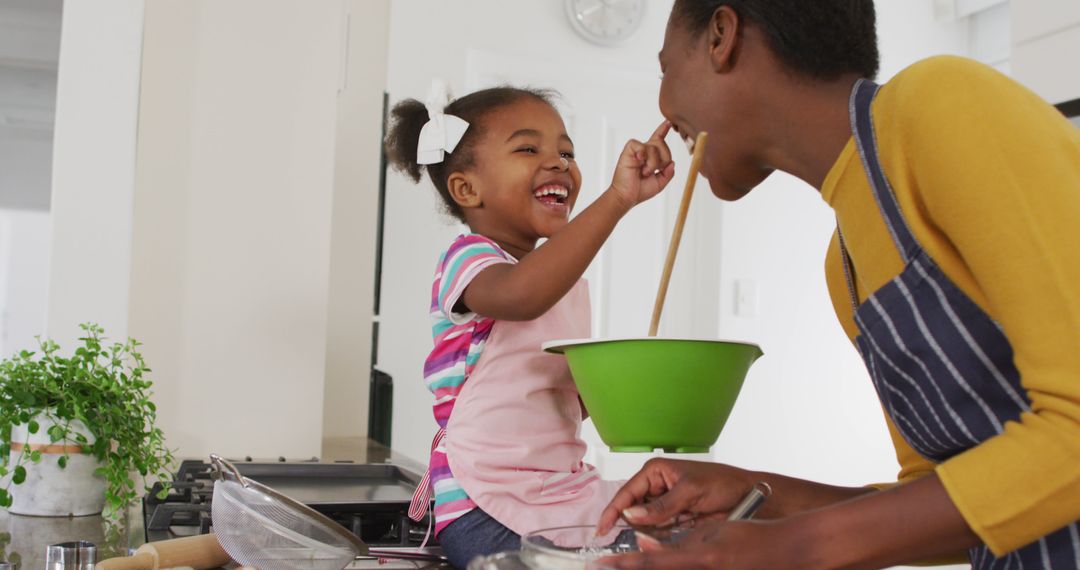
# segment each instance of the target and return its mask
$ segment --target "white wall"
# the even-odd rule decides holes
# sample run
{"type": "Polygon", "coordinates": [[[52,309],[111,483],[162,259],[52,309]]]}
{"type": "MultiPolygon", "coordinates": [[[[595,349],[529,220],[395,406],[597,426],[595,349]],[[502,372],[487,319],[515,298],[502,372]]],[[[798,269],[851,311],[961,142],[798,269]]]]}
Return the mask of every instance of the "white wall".
{"type": "Polygon", "coordinates": [[[1076,73],[1076,58],[1080,53],[1080,4],[1074,0],[1045,0],[1037,2],[1021,0],[1012,2],[1012,67],[1014,77],[1051,103],[1055,103],[1080,98],[1080,73],[1076,73]]]}
{"type": "Polygon", "coordinates": [[[1011,2],[1003,1],[971,15],[968,21],[969,49],[969,56],[994,67],[999,71],[1006,74],[1011,74],[1012,36],[1012,23],[1011,2]]]}
{"type": "Polygon", "coordinates": [[[969,47],[969,32],[966,20],[940,21],[936,19],[931,0],[917,0],[910,2],[898,2],[887,0],[876,0],[875,4],[881,61],[881,69],[877,80],[884,81],[912,63],[933,55],[945,54],[968,55],[969,47]]]}
{"type": "Polygon", "coordinates": [[[131,266],[131,228],[144,0],[111,0],[107,2],[68,2],[63,11],[52,172],[52,243],[47,333],[63,346],[69,346],[79,334],[77,324],[92,321],[102,325],[113,339],[127,336],[129,274],[131,266]]]}

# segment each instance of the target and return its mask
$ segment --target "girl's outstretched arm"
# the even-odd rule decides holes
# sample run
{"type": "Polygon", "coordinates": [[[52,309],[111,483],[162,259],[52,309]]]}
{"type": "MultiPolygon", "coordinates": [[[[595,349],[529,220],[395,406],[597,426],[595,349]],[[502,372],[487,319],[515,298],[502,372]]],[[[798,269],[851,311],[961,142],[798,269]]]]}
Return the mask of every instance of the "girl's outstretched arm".
{"type": "Polygon", "coordinates": [[[581,277],[618,222],[632,207],[654,196],[664,189],[673,177],[674,169],[670,150],[664,140],[672,125],[665,120],[645,143],[635,140],[628,140],[620,156],[611,186],[595,201],[547,241],[516,264],[498,264],[484,270],[475,277],[464,292],[463,299],[468,311],[499,320],[532,320],[544,314],[564,296],[581,277]]]}

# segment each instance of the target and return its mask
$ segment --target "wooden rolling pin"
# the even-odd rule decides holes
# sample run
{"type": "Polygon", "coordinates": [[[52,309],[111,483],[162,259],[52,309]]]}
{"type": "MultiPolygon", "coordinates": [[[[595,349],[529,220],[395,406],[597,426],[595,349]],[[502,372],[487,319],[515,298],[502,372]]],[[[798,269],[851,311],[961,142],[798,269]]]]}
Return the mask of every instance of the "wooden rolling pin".
{"type": "Polygon", "coordinates": [[[221,567],[231,562],[231,558],[220,545],[214,533],[202,535],[148,543],[137,549],[133,556],[114,558],[102,561],[95,566],[95,570],[160,570],[178,567],[191,568],[195,570],[207,570],[221,567]]]}

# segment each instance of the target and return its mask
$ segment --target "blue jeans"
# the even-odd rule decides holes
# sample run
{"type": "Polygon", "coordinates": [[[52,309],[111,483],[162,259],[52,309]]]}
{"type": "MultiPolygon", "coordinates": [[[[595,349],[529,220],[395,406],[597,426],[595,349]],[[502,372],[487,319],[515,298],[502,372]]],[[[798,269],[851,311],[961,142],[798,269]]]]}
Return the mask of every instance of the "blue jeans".
{"type": "Polygon", "coordinates": [[[472,559],[479,556],[485,556],[501,552],[520,550],[520,536],[503,525],[479,508],[474,509],[451,523],[439,533],[438,540],[451,564],[459,570],[464,570],[472,559]]]}

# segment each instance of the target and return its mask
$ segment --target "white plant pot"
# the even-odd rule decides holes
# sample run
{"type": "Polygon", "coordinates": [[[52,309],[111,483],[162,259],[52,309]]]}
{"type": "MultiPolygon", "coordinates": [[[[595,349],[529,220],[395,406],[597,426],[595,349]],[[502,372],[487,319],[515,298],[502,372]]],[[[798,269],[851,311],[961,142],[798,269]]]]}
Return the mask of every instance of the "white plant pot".
{"type": "MultiPolygon", "coordinates": [[[[41,425],[36,434],[28,434],[26,425],[13,426],[11,442],[10,469],[14,469],[19,459],[21,445],[28,441],[22,465],[26,467],[26,479],[22,484],[9,487],[14,502],[7,510],[13,514],[41,516],[80,516],[101,514],[105,503],[106,479],[93,473],[101,464],[93,456],[82,453],[78,444],[74,441],[50,443],[48,430],[55,422],[42,414],[34,419],[41,425]],[[40,450],[42,454],[41,462],[37,464],[30,463],[29,454],[34,450],[40,450]],[[69,457],[66,466],[61,469],[57,460],[64,455],[65,446],[69,457]]],[[[76,420],[71,422],[72,438],[75,432],[83,434],[91,444],[95,440],[83,423],[76,420]]]]}

